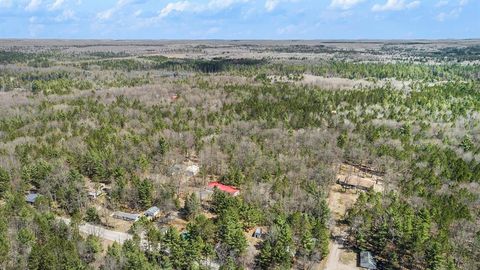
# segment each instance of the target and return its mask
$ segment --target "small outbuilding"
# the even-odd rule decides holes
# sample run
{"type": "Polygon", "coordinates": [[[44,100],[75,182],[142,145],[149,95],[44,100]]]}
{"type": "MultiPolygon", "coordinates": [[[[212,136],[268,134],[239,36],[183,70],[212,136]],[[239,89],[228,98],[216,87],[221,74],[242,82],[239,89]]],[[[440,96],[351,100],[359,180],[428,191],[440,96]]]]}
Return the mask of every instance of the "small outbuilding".
{"type": "Polygon", "coordinates": [[[136,214],[129,213],[123,212],[117,211],[119,212],[115,212],[113,215],[114,218],[121,219],[127,221],[132,221],[134,222],[139,220],[140,219],[140,215],[136,214]]]}
{"type": "Polygon", "coordinates": [[[252,237],[257,238],[261,238],[263,234],[263,232],[261,228],[256,228],[256,229],[252,235],[252,237]]]}
{"type": "Polygon", "coordinates": [[[152,219],[158,216],[160,212],[160,209],[158,207],[154,206],[152,207],[151,207],[144,212],[144,215],[147,217],[152,219]]]}
{"type": "Polygon", "coordinates": [[[197,193],[198,196],[201,201],[210,200],[213,194],[213,190],[209,189],[205,189],[207,190],[202,190],[197,193]]]}
{"type": "Polygon", "coordinates": [[[339,184],[344,188],[350,189],[354,189],[354,188],[362,190],[368,190],[375,187],[376,181],[371,179],[365,178],[360,177],[355,175],[351,175],[349,176],[343,176],[338,179],[337,182],[339,184]]]}
{"type": "Polygon", "coordinates": [[[191,165],[186,167],[185,172],[188,177],[192,177],[198,174],[200,169],[199,166],[195,165],[191,165]]]}
{"type": "Polygon", "coordinates": [[[33,193],[26,195],[25,198],[26,202],[32,204],[34,204],[36,200],[39,196],[39,194],[33,193]]]}
{"type": "Polygon", "coordinates": [[[377,269],[376,262],[371,252],[367,251],[362,251],[361,250],[359,260],[360,258],[359,265],[360,267],[371,270],[375,270],[377,269]]]}

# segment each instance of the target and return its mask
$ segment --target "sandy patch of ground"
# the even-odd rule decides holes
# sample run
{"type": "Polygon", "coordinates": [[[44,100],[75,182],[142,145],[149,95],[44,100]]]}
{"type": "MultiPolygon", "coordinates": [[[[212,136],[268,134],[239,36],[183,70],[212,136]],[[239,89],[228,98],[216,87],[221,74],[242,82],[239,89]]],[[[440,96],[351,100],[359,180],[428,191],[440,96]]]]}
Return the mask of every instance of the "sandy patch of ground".
{"type": "MultiPolygon", "coordinates": [[[[333,223],[331,229],[332,239],[330,243],[330,251],[326,260],[319,265],[318,269],[333,270],[346,270],[361,269],[357,267],[357,254],[353,251],[347,248],[344,244],[347,234],[348,227],[340,222],[345,218],[346,210],[354,205],[361,191],[354,189],[345,189],[337,183],[330,188],[328,200],[328,204],[331,211],[332,221],[333,223]]],[[[383,191],[382,179],[380,176],[370,173],[348,164],[340,164],[338,167],[338,171],[337,178],[348,176],[354,176],[376,182],[374,189],[379,191],[383,191]]]]}
{"type": "Polygon", "coordinates": [[[329,195],[328,202],[332,217],[334,223],[331,228],[332,239],[329,246],[330,248],[329,254],[326,260],[320,265],[319,269],[330,270],[338,269],[339,270],[348,270],[359,269],[356,265],[356,253],[346,248],[343,243],[347,233],[347,227],[339,222],[343,219],[347,209],[353,205],[358,197],[358,193],[353,190],[344,190],[340,185],[336,184],[332,186],[329,195]]]}
{"type": "Polygon", "coordinates": [[[364,79],[352,79],[337,77],[328,77],[318,76],[310,74],[302,74],[304,75],[274,76],[269,76],[270,82],[282,82],[299,84],[304,85],[308,85],[321,87],[322,89],[333,90],[344,90],[366,88],[376,87],[380,87],[390,85],[395,89],[402,90],[410,90],[411,81],[401,81],[394,79],[387,79],[379,80],[375,82],[364,79]]]}
{"type": "Polygon", "coordinates": [[[333,77],[327,77],[317,76],[309,74],[304,74],[302,79],[299,83],[305,84],[319,86],[325,89],[350,89],[366,87],[370,87],[375,85],[374,83],[363,79],[356,79],[354,80],[345,78],[333,77]]]}

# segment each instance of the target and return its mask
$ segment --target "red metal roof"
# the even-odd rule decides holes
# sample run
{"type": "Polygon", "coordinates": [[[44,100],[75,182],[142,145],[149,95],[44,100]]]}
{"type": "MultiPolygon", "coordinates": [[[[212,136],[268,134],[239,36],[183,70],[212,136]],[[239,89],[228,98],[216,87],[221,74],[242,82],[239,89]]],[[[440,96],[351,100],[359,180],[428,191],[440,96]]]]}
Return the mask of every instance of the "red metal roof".
{"type": "Polygon", "coordinates": [[[214,189],[212,188],[216,188],[215,187],[222,191],[226,192],[232,195],[236,195],[235,194],[240,191],[239,190],[231,186],[225,185],[218,182],[212,182],[208,184],[208,187],[214,189]]]}

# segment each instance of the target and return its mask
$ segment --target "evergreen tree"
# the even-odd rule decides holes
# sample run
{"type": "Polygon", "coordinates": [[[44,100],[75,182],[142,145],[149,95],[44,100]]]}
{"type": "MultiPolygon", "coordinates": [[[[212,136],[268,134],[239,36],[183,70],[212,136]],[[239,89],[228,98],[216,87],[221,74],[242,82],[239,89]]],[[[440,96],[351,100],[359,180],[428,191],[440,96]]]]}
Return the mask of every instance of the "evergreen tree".
{"type": "Polygon", "coordinates": [[[442,254],[441,246],[437,241],[433,241],[427,249],[425,254],[426,256],[427,268],[430,270],[441,270],[445,269],[446,263],[445,256],[446,255],[442,254]]]}
{"type": "Polygon", "coordinates": [[[0,214],[2,214],[1,218],[0,216],[0,265],[3,265],[9,259],[10,245],[10,241],[8,237],[7,225],[7,221],[6,221],[2,211],[0,214]]]}
{"type": "Polygon", "coordinates": [[[146,179],[139,181],[139,182],[136,187],[137,187],[138,197],[139,197],[140,205],[144,208],[149,207],[152,205],[153,199],[153,185],[150,180],[146,179]]]}
{"type": "Polygon", "coordinates": [[[292,264],[294,252],[293,247],[293,243],[292,232],[289,226],[284,219],[278,218],[275,222],[268,237],[265,241],[261,252],[259,256],[259,263],[264,269],[268,268],[267,265],[269,262],[269,266],[278,266],[282,268],[290,268],[292,264]]]}
{"type": "Polygon", "coordinates": [[[201,203],[195,193],[191,193],[186,199],[185,202],[184,209],[187,219],[192,219],[194,218],[200,213],[201,209],[201,203]]]}
{"type": "Polygon", "coordinates": [[[220,242],[226,246],[228,250],[237,254],[241,254],[246,249],[247,245],[247,241],[245,237],[237,211],[233,208],[229,208],[224,211],[222,211],[218,219],[218,226],[219,238],[220,242]]]}
{"type": "Polygon", "coordinates": [[[10,175],[7,171],[2,168],[0,168],[0,198],[3,198],[4,193],[9,189],[10,183],[10,179],[11,179],[10,175]]]}
{"type": "Polygon", "coordinates": [[[273,262],[272,261],[272,247],[270,241],[264,241],[264,243],[263,243],[259,254],[257,258],[258,264],[262,269],[268,269],[273,262]]]}

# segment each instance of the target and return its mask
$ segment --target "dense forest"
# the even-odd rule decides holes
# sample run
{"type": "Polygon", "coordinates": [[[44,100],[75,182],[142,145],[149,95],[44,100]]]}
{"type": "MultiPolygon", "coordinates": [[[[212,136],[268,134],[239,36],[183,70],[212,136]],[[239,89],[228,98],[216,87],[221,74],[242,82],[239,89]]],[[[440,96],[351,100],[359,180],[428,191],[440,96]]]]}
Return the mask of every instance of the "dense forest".
{"type": "MultiPolygon", "coordinates": [[[[471,55],[478,47],[458,47],[424,53],[423,57],[433,59],[427,63],[407,57],[402,61],[389,62],[336,59],[313,59],[258,57],[222,57],[182,58],[136,52],[92,51],[67,52],[53,49],[41,51],[3,49],[0,53],[0,269],[316,269],[326,262],[331,245],[334,223],[329,205],[329,191],[336,184],[338,164],[356,164],[382,175],[384,190],[355,191],[358,197],[340,221],[348,227],[345,245],[353,251],[369,250],[381,269],[479,269],[480,248],[480,66],[471,55]],[[120,231],[111,220],[114,211],[140,213],[155,205],[163,214],[178,213],[173,224],[143,217],[131,223],[122,231],[132,237],[122,243],[103,240],[100,234],[82,232],[84,224],[120,231]],[[371,81],[372,85],[345,89],[326,89],[320,84],[303,81],[305,74],[322,78],[361,79],[371,81]],[[172,173],[172,168],[186,161],[198,164],[200,173],[186,180],[172,173]],[[215,188],[209,200],[200,195],[211,180],[237,188],[241,195],[233,196],[215,188]],[[100,199],[92,199],[86,186],[108,186],[108,192],[100,199]],[[295,80],[281,81],[269,79],[280,74],[295,80]],[[25,196],[34,193],[39,196],[33,203],[25,201],[25,196]],[[393,80],[407,82],[403,87],[394,86],[393,80]],[[252,237],[251,233],[261,229],[261,237],[252,237]]],[[[273,53],[310,53],[353,54],[323,46],[300,46],[265,48],[259,51],[273,53]]],[[[396,47],[389,46],[379,53],[391,53],[396,47]]]]}

